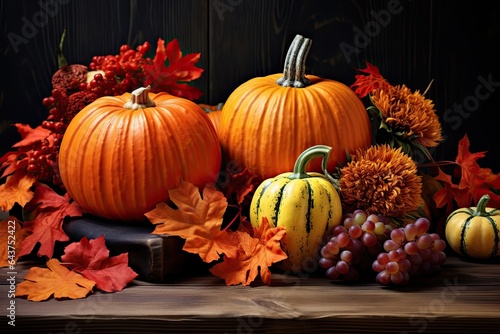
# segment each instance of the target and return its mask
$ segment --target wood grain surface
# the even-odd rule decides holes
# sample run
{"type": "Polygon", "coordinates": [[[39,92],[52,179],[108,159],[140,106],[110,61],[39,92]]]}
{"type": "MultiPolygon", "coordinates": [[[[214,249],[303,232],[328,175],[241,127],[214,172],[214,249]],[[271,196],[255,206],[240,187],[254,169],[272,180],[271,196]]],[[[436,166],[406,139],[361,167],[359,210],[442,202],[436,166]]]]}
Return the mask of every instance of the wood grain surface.
{"type": "MultiPolygon", "coordinates": [[[[183,277],[166,284],[153,284],[141,281],[135,281],[121,292],[109,294],[95,293],[84,299],[76,300],[50,300],[43,302],[30,302],[23,298],[16,298],[16,330],[46,333],[72,332],[77,333],[145,333],[184,332],[219,333],[258,333],[262,332],[285,333],[475,333],[497,333],[500,323],[498,313],[500,309],[500,267],[498,261],[491,263],[478,263],[465,261],[454,256],[449,256],[441,272],[435,276],[414,278],[408,285],[398,288],[383,287],[375,283],[334,283],[316,274],[295,276],[273,273],[271,287],[255,281],[251,286],[226,286],[224,282],[209,273],[183,277]]],[[[8,289],[6,269],[0,269],[0,294],[2,298],[1,308],[5,310],[5,297],[8,289]]],[[[31,262],[20,262],[17,266],[17,281],[21,281],[30,266],[43,264],[31,262]]],[[[0,324],[0,328],[7,328],[5,318],[0,324]]]]}

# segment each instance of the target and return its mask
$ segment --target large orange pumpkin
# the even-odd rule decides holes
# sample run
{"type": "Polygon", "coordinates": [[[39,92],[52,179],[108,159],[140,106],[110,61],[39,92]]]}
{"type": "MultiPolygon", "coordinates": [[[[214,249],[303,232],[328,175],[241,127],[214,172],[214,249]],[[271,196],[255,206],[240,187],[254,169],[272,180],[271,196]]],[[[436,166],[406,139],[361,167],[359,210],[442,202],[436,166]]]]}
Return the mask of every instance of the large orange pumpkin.
{"type": "Polygon", "coordinates": [[[152,209],[159,202],[168,200],[168,190],[177,187],[181,179],[188,181],[199,187],[216,180],[221,167],[221,150],[216,131],[206,113],[194,102],[165,93],[152,94],[147,87],[119,96],[107,96],[98,99],[81,110],[70,123],[61,142],[59,157],[59,165],[62,181],[69,194],[86,212],[105,218],[124,221],[145,220],[144,213],[152,209]]]}
{"type": "MultiPolygon", "coordinates": [[[[361,147],[368,147],[371,143],[371,126],[368,114],[362,102],[349,87],[340,82],[311,75],[305,76],[305,59],[311,45],[311,40],[297,35],[291,45],[285,61],[284,73],[253,78],[236,88],[229,96],[222,109],[219,132],[224,159],[249,169],[264,179],[292,170],[297,156],[307,148],[317,145],[325,145],[333,147],[327,167],[330,169],[346,162],[346,150],[352,152],[361,147]]],[[[321,172],[321,159],[316,159],[310,163],[308,171],[321,172]]]]}

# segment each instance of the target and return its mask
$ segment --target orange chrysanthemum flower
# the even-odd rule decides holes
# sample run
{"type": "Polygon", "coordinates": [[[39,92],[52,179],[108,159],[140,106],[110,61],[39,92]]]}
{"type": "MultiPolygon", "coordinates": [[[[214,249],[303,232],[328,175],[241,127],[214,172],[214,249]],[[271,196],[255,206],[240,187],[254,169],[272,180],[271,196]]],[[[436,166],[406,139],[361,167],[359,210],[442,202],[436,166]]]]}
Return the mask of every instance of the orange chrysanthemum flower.
{"type": "Polygon", "coordinates": [[[426,98],[417,91],[413,92],[403,84],[396,86],[387,86],[373,91],[371,95],[371,100],[374,105],[380,112],[381,121],[388,127],[396,140],[418,148],[435,147],[443,140],[441,125],[438,117],[435,111],[433,101],[426,98]]]}
{"type": "Polygon", "coordinates": [[[368,149],[358,149],[350,162],[340,170],[340,177],[339,184],[342,197],[342,203],[345,210],[351,212],[359,208],[370,214],[382,214],[388,217],[400,218],[413,211],[418,209],[421,202],[421,196],[422,186],[421,177],[417,175],[417,167],[415,162],[399,148],[392,148],[386,144],[368,147],[368,149]]]}

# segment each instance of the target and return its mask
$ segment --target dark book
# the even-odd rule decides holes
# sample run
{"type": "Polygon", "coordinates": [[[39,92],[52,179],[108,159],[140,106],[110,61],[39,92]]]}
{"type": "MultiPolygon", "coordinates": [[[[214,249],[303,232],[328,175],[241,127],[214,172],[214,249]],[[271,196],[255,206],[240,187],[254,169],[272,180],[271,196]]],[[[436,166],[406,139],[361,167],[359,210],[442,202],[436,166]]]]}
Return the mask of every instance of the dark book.
{"type": "Polygon", "coordinates": [[[203,265],[197,255],[188,253],[182,250],[184,240],[176,236],[151,234],[155,227],[151,224],[133,225],[121,222],[111,221],[96,217],[87,216],[71,220],[64,223],[64,230],[73,242],[78,242],[85,236],[89,239],[94,239],[103,235],[107,247],[110,251],[110,257],[124,253],[128,253],[129,265],[138,275],[139,280],[155,283],[159,283],[174,279],[178,277],[192,273],[193,268],[201,269],[203,265]]]}

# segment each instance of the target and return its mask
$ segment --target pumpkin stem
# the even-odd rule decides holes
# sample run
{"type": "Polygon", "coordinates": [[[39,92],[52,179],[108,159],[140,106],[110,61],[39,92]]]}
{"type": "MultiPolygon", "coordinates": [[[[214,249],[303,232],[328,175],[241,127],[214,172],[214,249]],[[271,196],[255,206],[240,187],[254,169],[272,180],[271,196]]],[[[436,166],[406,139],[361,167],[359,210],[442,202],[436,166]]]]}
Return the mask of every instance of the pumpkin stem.
{"type": "Polygon", "coordinates": [[[307,56],[312,44],[311,40],[300,35],[296,35],[287,53],[284,66],[283,76],[277,80],[277,84],[283,87],[288,87],[303,88],[310,84],[310,80],[305,77],[305,65],[307,56]]]}
{"type": "Polygon", "coordinates": [[[131,93],[131,96],[129,101],[125,103],[123,107],[126,109],[130,109],[135,110],[141,108],[153,107],[156,105],[154,101],[150,99],[149,94],[150,88],[152,88],[148,85],[147,87],[142,87],[135,90],[131,93]]]}
{"type": "Polygon", "coordinates": [[[323,156],[322,165],[322,169],[326,174],[326,168],[328,159],[332,148],[328,146],[322,145],[317,145],[309,148],[302,152],[297,159],[294,166],[292,174],[287,178],[294,179],[302,179],[310,177],[310,175],[306,173],[306,167],[309,162],[314,158],[319,156],[323,156]]]}
{"type": "Polygon", "coordinates": [[[488,194],[484,194],[480,199],[476,207],[476,209],[472,215],[475,216],[487,216],[491,215],[486,211],[486,206],[489,200],[490,200],[490,196],[488,194]]]}

